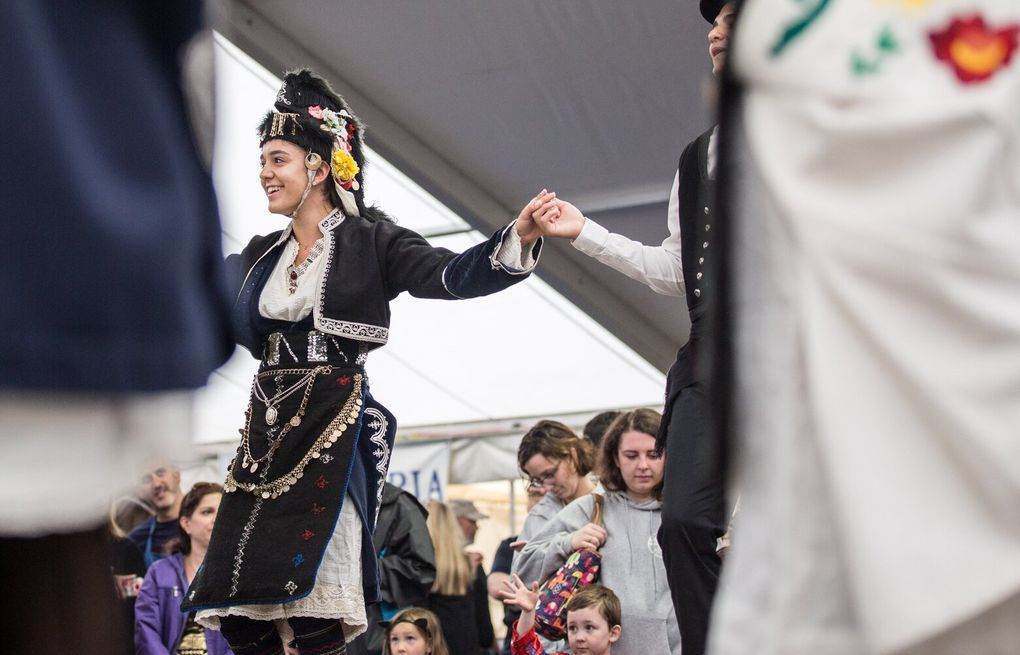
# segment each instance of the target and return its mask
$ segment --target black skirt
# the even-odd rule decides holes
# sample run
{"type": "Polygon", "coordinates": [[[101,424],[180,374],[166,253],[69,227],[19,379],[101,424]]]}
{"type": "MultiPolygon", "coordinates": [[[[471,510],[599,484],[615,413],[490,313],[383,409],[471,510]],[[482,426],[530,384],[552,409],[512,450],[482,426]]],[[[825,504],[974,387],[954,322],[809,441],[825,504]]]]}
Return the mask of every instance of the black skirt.
{"type": "Polygon", "coordinates": [[[241,442],[230,466],[209,549],[182,606],[185,611],[238,605],[287,603],[310,594],[321,559],[335,528],[347,492],[365,412],[367,383],[356,353],[345,352],[336,340],[322,349],[316,332],[315,343],[309,344],[305,333],[287,333],[265,357],[254,381],[241,442]]]}

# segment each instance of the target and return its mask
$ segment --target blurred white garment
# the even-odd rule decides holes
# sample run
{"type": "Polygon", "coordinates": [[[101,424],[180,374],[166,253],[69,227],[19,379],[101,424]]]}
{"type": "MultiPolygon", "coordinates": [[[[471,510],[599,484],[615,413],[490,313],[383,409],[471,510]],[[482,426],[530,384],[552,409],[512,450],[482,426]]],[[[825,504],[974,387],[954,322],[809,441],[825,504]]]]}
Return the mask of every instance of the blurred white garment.
{"type": "Polygon", "coordinates": [[[1015,51],[1020,14],[1017,0],[813,0],[747,0],[736,28],[732,61],[744,87],[739,126],[733,127],[739,171],[733,242],[738,431],[736,477],[743,504],[715,608],[710,643],[711,655],[1016,654],[1020,648],[1020,58],[1015,51]]]}
{"type": "Polygon", "coordinates": [[[193,391],[140,394],[79,394],[6,391],[0,394],[0,517],[0,535],[30,537],[85,530],[99,526],[108,519],[111,499],[117,494],[134,490],[144,472],[157,464],[186,459],[191,453],[193,391]]]}

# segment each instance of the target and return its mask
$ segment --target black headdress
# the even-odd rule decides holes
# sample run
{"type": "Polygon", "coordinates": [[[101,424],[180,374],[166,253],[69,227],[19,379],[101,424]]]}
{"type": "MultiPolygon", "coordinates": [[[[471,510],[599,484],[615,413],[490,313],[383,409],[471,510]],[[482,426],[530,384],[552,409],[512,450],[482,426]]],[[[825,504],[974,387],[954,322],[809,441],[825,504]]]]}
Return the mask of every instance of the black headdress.
{"type": "Polygon", "coordinates": [[[334,187],[330,194],[347,215],[365,215],[363,180],[365,164],[361,121],[355,117],[344,100],[332,90],[324,79],[308,70],[286,73],[273,109],[266,114],[259,128],[260,146],[270,139],[282,139],[295,144],[310,153],[310,169],[317,160],[330,166],[334,187]],[[311,153],[318,155],[318,160],[311,153]]]}

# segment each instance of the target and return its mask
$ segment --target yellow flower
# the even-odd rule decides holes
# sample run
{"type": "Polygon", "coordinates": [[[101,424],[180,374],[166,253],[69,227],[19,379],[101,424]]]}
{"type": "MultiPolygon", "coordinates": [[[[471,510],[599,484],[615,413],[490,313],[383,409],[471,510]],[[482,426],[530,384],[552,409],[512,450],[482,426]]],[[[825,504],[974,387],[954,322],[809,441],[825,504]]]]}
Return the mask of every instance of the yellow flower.
{"type": "Polygon", "coordinates": [[[360,170],[359,166],[352,156],[346,152],[340,149],[335,149],[332,154],[332,169],[334,177],[343,182],[347,182],[353,179],[360,170]]]}

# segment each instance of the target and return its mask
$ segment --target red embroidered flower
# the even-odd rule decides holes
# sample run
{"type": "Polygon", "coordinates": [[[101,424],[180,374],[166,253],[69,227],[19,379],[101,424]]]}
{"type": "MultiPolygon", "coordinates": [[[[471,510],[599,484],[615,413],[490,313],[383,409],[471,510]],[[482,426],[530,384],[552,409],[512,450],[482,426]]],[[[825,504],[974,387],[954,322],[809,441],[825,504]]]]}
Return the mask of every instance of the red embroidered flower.
{"type": "Polygon", "coordinates": [[[316,480],[315,484],[319,489],[323,489],[328,486],[329,482],[323,475],[319,475],[321,476],[316,480]]]}
{"type": "Polygon", "coordinates": [[[336,382],[341,385],[344,386],[348,385],[350,382],[350,377],[345,375],[342,376],[338,378],[337,378],[336,382]]]}
{"type": "Polygon", "coordinates": [[[322,513],[326,508],[316,503],[313,503],[311,510],[315,515],[322,513]]]}
{"type": "Polygon", "coordinates": [[[942,31],[929,33],[929,37],[937,59],[948,63],[959,80],[964,83],[974,83],[986,80],[1009,63],[1017,48],[1020,24],[1012,24],[997,29],[989,27],[981,16],[975,15],[968,18],[956,18],[942,31]]]}
{"type": "Polygon", "coordinates": [[[306,541],[308,541],[313,538],[316,534],[312,531],[306,529],[302,534],[302,538],[306,541]]]}

